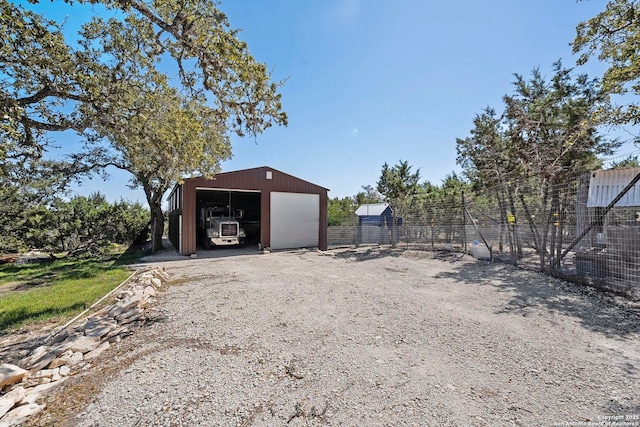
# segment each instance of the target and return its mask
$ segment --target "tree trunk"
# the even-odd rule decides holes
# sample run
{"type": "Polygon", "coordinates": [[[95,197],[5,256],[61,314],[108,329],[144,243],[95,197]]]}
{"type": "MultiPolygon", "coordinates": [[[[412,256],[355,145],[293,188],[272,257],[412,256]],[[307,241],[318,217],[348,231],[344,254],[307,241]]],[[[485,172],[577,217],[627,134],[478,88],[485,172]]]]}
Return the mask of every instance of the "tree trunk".
{"type": "Polygon", "coordinates": [[[151,227],[152,253],[156,253],[163,248],[162,242],[162,238],[164,230],[164,215],[161,208],[161,204],[159,201],[154,203],[150,203],[151,213],[151,227]]]}
{"type": "MultiPolygon", "coordinates": [[[[510,207],[514,220],[512,226],[511,225],[512,236],[516,249],[517,255],[517,259],[523,258],[523,251],[521,243],[519,237],[519,227],[518,216],[516,212],[516,205],[514,200],[513,191],[511,185],[509,185],[507,191],[510,207]]],[[[516,193],[518,192],[516,188],[516,193]]]]}
{"type": "Polygon", "coordinates": [[[558,188],[554,184],[552,192],[552,200],[550,222],[551,220],[551,237],[549,245],[549,250],[550,258],[549,267],[552,268],[555,264],[555,252],[558,239],[559,235],[560,225],[560,201],[559,192],[558,188]]]}
{"type": "Polygon", "coordinates": [[[558,231],[558,235],[556,245],[555,268],[559,270],[561,268],[562,252],[563,245],[564,241],[563,236],[567,218],[566,217],[567,208],[568,200],[568,191],[565,191],[563,197],[558,218],[559,222],[558,231]]]}
{"type": "Polygon", "coordinates": [[[524,196],[521,192],[519,196],[520,201],[523,208],[528,221],[531,233],[534,241],[533,244],[534,249],[536,250],[539,255],[540,252],[540,239],[539,232],[535,223],[534,218],[531,213],[525,201],[524,196]]]}
{"type": "Polygon", "coordinates": [[[512,230],[510,228],[509,219],[507,213],[506,201],[504,195],[504,189],[502,185],[498,195],[498,199],[502,220],[503,227],[505,232],[507,241],[509,245],[510,255],[512,263],[515,265],[517,264],[517,257],[515,251],[514,242],[512,234],[512,230]]]}
{"type": "Polygon", "coordinates": [[[549,198],[549,184],[546,180],[542,182],[543,190],[541,205],[541,215],[543,219],[540,247],[540,267],[541,271],[547,271],[546,266],[547,243],[548,243],[550,225],[553,221],[552,209],[547,209],[549,198]]]}
{"type": "Polygon", "coordinates": [[[151,249],[152,253],[156,253],[163,248],[162,242],[162,238],[164,230],[164,215],[162,209],[162,197],[167,189],[167,185],[160,185],[156,188],[151,188],[146,179],[141,179],[137,177],[142,184],[149,205],[151,217],[151,249]]]}

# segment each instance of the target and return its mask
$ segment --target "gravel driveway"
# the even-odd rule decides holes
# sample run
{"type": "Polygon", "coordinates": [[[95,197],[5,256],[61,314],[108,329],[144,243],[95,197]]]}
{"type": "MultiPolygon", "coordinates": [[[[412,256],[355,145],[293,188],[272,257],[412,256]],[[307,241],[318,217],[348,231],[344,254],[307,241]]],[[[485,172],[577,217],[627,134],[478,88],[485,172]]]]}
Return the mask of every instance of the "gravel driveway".
{"type": "Polygon", "coordinates": [[[151,320],[133,335],[103,354],[96,367],[71,379],[48,397],[48,408],[33,423],[90,426],[204,425],[209,426],[300,426],[333,425],[364,426],[410,425],[421,426],[586,425],[615,420],[640,427],[640,329],[638,304],[501,264],[488,264],[446,253],[360,249],[324,252],[307,251],[264,254],[248,251],[210,251],[213,257],[172,261],[155,258],[170,274],[174,283],[160,295],[151,320]]]}

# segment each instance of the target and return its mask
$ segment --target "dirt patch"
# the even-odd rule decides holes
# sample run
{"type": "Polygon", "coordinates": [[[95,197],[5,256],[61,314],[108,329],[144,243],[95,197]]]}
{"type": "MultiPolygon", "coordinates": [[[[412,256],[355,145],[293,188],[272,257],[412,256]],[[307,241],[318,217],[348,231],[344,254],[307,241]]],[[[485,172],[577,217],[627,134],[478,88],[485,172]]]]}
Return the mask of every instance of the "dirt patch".
{"type": "Polygon", "coordinates": [[[370,425],[468,425],[472,426],[543,425],[597,421],[609,416],[640,415],[640,314],[637,303],[502,264],[488,264],[450,253],[367,249],[357,251],[245,253],[217,258],[184,259],[160,263],[181,286],[172,286],[160,295],[155,319],[98,359],[94,368],[75,377],[47,398],[48,406],[31,425],[253,425],[257,426],[370,425]]]}

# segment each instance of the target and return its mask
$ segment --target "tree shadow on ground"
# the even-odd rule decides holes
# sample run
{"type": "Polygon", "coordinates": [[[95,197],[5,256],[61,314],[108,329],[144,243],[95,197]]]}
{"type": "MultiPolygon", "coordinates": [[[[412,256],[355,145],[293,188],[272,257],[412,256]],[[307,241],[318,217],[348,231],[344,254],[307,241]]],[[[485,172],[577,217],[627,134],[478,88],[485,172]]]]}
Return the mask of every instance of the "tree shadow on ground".
{"type": "Polygon", "coordinates": [[[10,310],[4,310],[0,311],[0,336],[10,332],[8,331],[20,325],[25,321],[29,319],[36,319],[47,318],[86,308],[84,303],[80,302],[60,307],[50,307],[40,310],[32,311],[22,307],[10,310]]]}
{"type": "Polygon", "coordinates": [[[8,290],[21,292],[22,291],[26,291],[37,288],[43,288],[51,285],[50,280],[55,276],[51,275],[45,275],[37,280],[31,280],[26,282],[20,283],[8,289],[8,290]]]}
{"type": "Polygon", "coordinates": [[[151,253],[150,250],[146,244],[132,244],[121,254],[119,256],[113,257],[113,266],[124,266],[139,262],[142,257],[151,253]]]}
{"type": "Polygon", "coordinates": [[[75,260],[71,262],[67,259],[62,258],[54,261],[45,266],[41,264],[29,264],[13,265],[4,267],[2,271],[8,275],[12,275],[18,278],[27,276],[28,280],[23,281],[17,280],[17,284],[10,289],[17,291],[26,291],[34,288],[50,286],[53,279],[60,281],[69,280],[89,279],[99,274],[112,268],[112,259],[97,260],[93,259],[75,260]]]}
{"type": "Polygon", "coordinates": [[[413,251],[409,248],[403,247],[400,245],[394,248],[390,246],[365,246],[354,248],[337,249],[330,251],[332,255],[340,258],[357,261],[367,261],[389,257],[398,257],[405,256],[408,251],[411,251],[414,256],[419,253],[421,258],[439,259],[445,261],[453,261],[460,258],[460,253],[442,250],[413,251]]]}
{"type": "Polygon", "coordinates": [[[624,338],[630,335],[640,333],[640,301],[612,294],[586,286],[570,283],[535,271],[523,270],[507,264],[477,261],[473,262],[458,263],[452,272],[441,273],[438,277],[445,277],[472,285],[495,287],[500,292],[506,292],[511,295],[509,302],[496,313],[516,313],[525,316],[532,315],[533,309],[541,309],[551,313],[561,314],[575,318],[587,329],[607,336],[624,338]]]}

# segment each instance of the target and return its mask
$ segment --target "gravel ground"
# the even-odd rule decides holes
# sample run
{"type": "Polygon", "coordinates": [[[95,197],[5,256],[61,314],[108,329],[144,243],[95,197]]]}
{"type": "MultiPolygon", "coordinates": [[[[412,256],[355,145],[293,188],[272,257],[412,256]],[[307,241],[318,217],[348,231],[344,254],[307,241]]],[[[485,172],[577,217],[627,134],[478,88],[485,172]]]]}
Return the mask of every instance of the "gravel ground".
{"type": "Polygon", "coordinates": [[[75,376],[47,397],[48,408],[29,423],[36,425],[123,426],[165,425],[170,426],[304,426],[327,425],[372,426],[506,426],[585,425],[613,419],[640,427],[640,311],[637,303],[568,284],[542,275],[446,253],[360,249],[324,252],[307,251],[264,254],[250,251],[210,251],[210,258],[178,259],[170,253],[152,258],[171,273],[173,284],[160,295],[151,319],[132,336],[105,352],[93,368],[75,376]]]}

